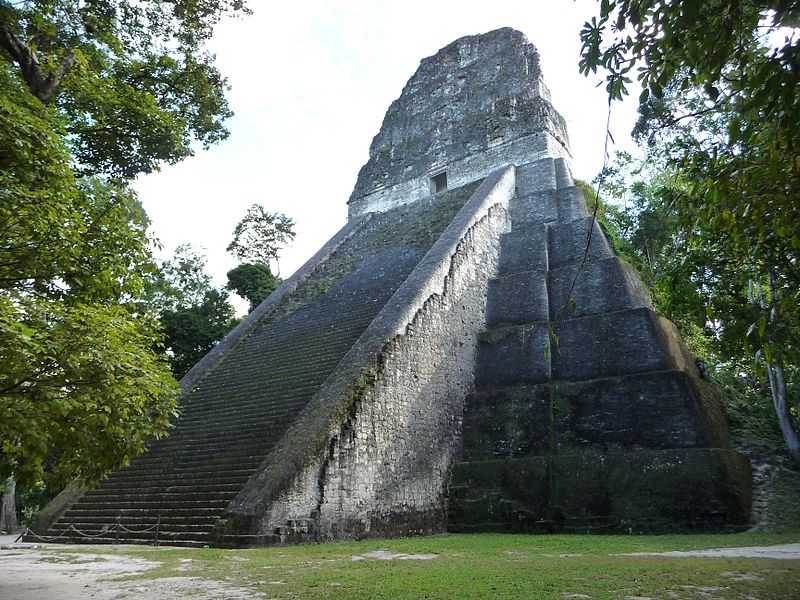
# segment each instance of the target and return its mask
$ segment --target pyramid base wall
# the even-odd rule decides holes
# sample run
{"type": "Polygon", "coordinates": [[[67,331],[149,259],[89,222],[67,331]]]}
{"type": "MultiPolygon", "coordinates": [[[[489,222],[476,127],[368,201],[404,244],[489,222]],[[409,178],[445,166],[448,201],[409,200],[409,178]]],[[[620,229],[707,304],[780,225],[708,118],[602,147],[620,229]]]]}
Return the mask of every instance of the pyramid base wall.
{"type": "Polygon", "coordinates": [[[631,452],[532,457],[455,464],[449,488],[448,531],[458,533],[481,532],[534,533],[562,532],[567,533],[627,533],[710,532],[740,531],[748,527],[751,505],[751,468],[746,458],[736,452],[714,448],[669,450],[637,450],[631,452]]]}

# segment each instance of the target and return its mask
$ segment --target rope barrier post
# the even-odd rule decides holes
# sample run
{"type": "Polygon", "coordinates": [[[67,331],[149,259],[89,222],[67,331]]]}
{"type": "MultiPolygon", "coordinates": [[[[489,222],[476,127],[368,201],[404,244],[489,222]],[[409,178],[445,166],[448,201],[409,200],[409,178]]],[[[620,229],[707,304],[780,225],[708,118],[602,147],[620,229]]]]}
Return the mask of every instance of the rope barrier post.
{"type": "Polygon", "coordinates": [[[156,546],[160,545],[158,540],[159,536],[160,524],[160,513],[159,513],[157,518],[157,522],[155,530],[155,540],[154,545],[156,546]]]}
{"type": "Polygon", "coordinates": [[[14,544],[15,543],[18,543],[25,535],[29,533],[30,529],[26,527],[19,535],[15,540],[14,544]]]}
{"type": "Polygon", "coordinates": [[[120,531],[121,523],[121,515],[118,515],[117,520],[116,527],[115,544],[116,546],[119,542],[120,531]]]}

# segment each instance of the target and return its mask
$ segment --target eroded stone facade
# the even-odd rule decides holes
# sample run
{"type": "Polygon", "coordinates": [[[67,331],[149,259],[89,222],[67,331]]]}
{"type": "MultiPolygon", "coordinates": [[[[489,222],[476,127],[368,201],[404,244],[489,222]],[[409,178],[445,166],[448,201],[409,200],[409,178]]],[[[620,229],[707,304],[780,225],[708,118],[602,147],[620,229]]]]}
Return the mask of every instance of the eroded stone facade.
{"type": "Polygon", "coordinates": [[[68,541],[74,528],[91,534],[94,541],[115,541],[115,524],[129,527],[119,540],[149,542],[158,530],[161,543],[234,546],[316,541],[450,531],[605,531],[728,530],[745,526],[749,512],[749,464],[728,447],[726,427],[714,389],[700,377],[674,326],[654,313],[635,271],[615,255],[571,178],[565,122],[551,106],[535,49],[521,33],[507,28],[458,40],[425,60],[388,111],[349,201],[350,222],[182,380],[182,415],[172,435],[88,492],[74,489],[54,500],[36,530],[68,541]]]}

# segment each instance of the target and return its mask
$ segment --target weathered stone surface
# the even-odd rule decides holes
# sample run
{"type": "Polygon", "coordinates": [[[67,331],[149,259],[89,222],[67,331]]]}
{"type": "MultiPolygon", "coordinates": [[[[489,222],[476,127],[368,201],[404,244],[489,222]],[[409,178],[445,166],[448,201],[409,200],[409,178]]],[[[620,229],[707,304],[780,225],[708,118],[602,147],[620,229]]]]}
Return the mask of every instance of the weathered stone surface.
{"type": "Polygon", "coordinates": [[[574,183],[567,160],[563,157],[555,157],[553,164],[555,172],[556,182],[557,189],[573,187],[574,183]]]}
{"type": "Polygon", "coordinates": [[[380,130],[370,146],[370,159],[361,170],[349,204],[351,217],[415,201],[430,195],[430,178],[446,170],[449,186],[457,186],[485,175],[507,164],[525,164],[538,157],[568,155],[568,144],[564,120],[553,108],[542,80],[538,54],[522,33],[509,28],[503,28],[486,34],[461,38],[420,63],[420,67],[388,110],[380,130]]]}
{"type": "Polygon", "coordinates": [[[562,223],[569,223],[576,220],[588,217],[589,215],[583,193],[579,188],[572,186],[557,189],[557,194],[558,220],[562,223]]]}
{"type": "Polygon", "coordinates": [[[614,255],[598,223],[592,221],[591,216],[570,222],[551,226],[548,228],[549,238],[549,267],[553,269],[570,264],[580,264],[586,255],[589,260],[597,259],[610,258],[614,255]],[[590,248],[586,252],[587,243],[590,248]],[[591,238],[588,236],[591,230],[591,238]]]}
{"type": "Polygon", "coordinates": [[[559,321],[554,325],[559,344],[552,354],[552,370],[554,379],[576,381],[671,369],[686,370],[690,362],[687,352],[681,348],[674,328],[648,308],[640,308],[559,321]]]}
{"type": "Polygon", "coordinates": [[[489,285],[486,316],[487,326],[491,327],[501,324],[525,324],[549,320],[546,278],[546,272],[532,270],[502,277],[492,280],[489,285]]]}
{"type": "Polygon", "coordinates": [[[633,267],[616,257],[588,262],[581,270],[577,264],[550,270],[548,282],[550,317],[554,320],[560,320],[651,306],[638,276],[633,267]]]}
{"type": "Polygon", "coordinates": [[[553,441],[550,387],[545,385],[520,385],[477,391],[468,396],[465,404],[463,426],[463,461],[480,461],[548,454],[553,441]]]}
{"type": "Polygon", "coordinates": [[[708,400],[701,397],[692,386],[690,376],[681,371],[660,371],[624,377],[616,377],[580,382],[560,382],[552,386],[554,449],[560,454],[569,454],[587,450],[612,451],[640,448],[678,448],[707,447],[717,445],[718,440],[707,431],[704,414],[700,407],[701,403],[708,400]]]}
{"type": "Polygon", "coordinates": [[[548,262],[547,239],[547,233],[544,225],[537,225],[514,231],[503,236],[501,244],[501,252],[499,270],[502,275],[510,275],[533,270],[546,271],[548,262]]]}
{"type": "Polygon", "coordinates": [[[511,204],[510,211],[513,227],[517,229],[554,222],[558,220],[557,190],[545,190],[515,198],[511,204]]]}
{"type": "Polygon", "coordinates": [[[527,160],[517,168],[517,195],[521,197],[531,194],[556,190],[558,186],[556,174],[556,165],[552,156],[538,160],[527,160]]]}
{"type": "Polygon", "coordinates": [[[504,531],[508,532],[641,533],[676,531],[737,531],[747,527],[751,502],[749,463],[740,454],[720,449],[671,449],[616,453],[591,453],[460,463],[454,466],[449,490],[450,504],[448,528],[452,532],[504,531]]]}
{"type": "Polygon", "coordinates": [[[526,325],[498,327],[480,334],[475,369],[475,385],[505,386],[520,383],[535,383],[547,381],[550,376],[550,362],[547,349],[549,345],[548,331],[546,322],[526,325]]]}

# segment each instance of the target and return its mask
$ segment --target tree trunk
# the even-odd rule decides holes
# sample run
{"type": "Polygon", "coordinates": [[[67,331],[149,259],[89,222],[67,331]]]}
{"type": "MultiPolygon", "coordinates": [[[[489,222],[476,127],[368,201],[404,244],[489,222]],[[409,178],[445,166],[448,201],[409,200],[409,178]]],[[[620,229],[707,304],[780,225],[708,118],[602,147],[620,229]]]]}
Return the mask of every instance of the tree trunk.
{"type": "Polygon", "coordinates": [[[795,462],[800,463],[800,436],[795,428],[794,423],[787,400],[786,387],[782,367],[779,363],[773,364],[767,363],[767,375],[774,406],[782,434],[787,446],[788,452],[795,462]]]}
{"type": "MultiPolygon", "coordinates": [[[[788,404],[785,380],[781,362],[779,358],[766,361],[766,373],[774,407],[782,435],[787,446],[788,453],[795,462],[800,464],[800,437],[788,404]]],[[[757,292],[757,304],[760,308],[764,316],[769,315],[769,322],[773,323],[775,319],[775,312],[770,307],[758,282],[757,272],[752,280],[751,278],[748,292],[752,303],[756,305],[756,298],[753,291],[757,292]]],[[[769,276],[771,298],[770,303],[774,308],[778,293],[774,275],[770,271],[769,276]]]]}
{"type": "Polygon", "coordinates": [[[19,528],[16,513],[15,490],[16,485],[13,477],[9,477],[6,481],[4,486],[4,490],[0,504],[0,531],[8,533],[15,533],[19,528]]]}
{"type": "Polygon", "coordinates": [[[59,62],[53,69],[51,73],[47,74],[42,70],[38,57],[32,49],[21,39],[10,30],[7,25],[0,21],[0,48],[4,49],[18,65],[24,80],[33,94],[43,103],[49,103],[56,97],[62,80],[73,67],[77,61],[77,56],[71,50],[64,53],[59,62]]]}

